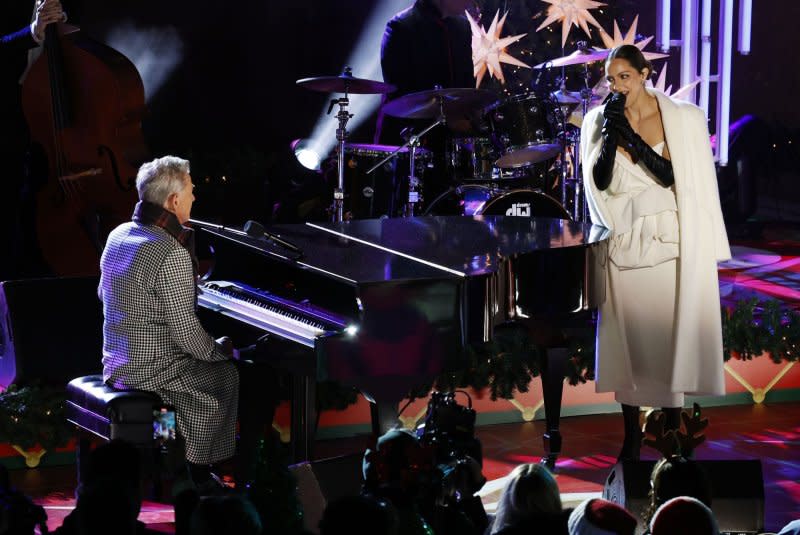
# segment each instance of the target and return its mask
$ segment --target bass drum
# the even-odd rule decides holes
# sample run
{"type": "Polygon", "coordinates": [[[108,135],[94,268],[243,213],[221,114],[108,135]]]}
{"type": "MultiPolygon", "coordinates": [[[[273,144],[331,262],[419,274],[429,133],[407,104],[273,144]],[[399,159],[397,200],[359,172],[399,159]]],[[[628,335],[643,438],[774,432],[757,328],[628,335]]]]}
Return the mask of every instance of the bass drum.
{"type": "Polygon", "coordinates": [[[507,191],[503,191],[479,185],[461,185],[447,191],[435,199],[425,211],[425,215],[497,215],[523,217],[542,217],[558,219],[571,219],[568,212],[561,204],[551,197],[538,191],[527,189],[519,189],[507,191]]]}

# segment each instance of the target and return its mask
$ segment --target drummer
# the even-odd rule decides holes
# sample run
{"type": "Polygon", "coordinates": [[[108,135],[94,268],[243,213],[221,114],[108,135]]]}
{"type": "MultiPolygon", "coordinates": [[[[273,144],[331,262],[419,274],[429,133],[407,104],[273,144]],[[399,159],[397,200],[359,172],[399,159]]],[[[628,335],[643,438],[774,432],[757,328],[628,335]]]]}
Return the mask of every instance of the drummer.
{"type": "MultiPolygon", "coordinates": [[[[381,64],[384,81],[398,87],[397,92],[384,96],[384,103],[406,94],[433,89],[437,85],[443,88],[475,88],[471,55],[471,30],[464,11],[475,6],[474,0],[416,0],[414,5],[397,14],[387,23],[382,42],[381,53],[381,64]]],[[[418,121],[398,120],[379,112],[374,142],[401,146],[405,141],[401,135],[402,128],[411,127],[415,133],[421,131],[430,121],[418,121]]],[[[437,127],[422,139],[422,145],[434,152],[436,174],[444,175],[445,129],[437,127]]],[[[430,200],[439,191],[447,189],[443,179],[432,179],[426,173],[425,197],[430,200]]]]}

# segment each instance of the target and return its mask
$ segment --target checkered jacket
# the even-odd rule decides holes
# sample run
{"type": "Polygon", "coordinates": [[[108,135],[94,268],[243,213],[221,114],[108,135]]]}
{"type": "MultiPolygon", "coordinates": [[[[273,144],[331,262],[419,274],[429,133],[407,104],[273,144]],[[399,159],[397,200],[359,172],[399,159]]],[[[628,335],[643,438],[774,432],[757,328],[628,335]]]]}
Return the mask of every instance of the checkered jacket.
{"type": "Polygon", "coordinates": [[[104,312],[103,375],[107,384],[119,389],[140,389],[155,392],[167,403],[176,407],[178,431],[185,440],[187,461],[200,464],[212,463],[232,457],[234,451],[239,381],[237,369],[200,324],[195,312],[195,284],[190,254],[173,236],[161,227],[130,222],[117,227],[109,236],[101,258],[101,276],[99,290],[104,312]]]}

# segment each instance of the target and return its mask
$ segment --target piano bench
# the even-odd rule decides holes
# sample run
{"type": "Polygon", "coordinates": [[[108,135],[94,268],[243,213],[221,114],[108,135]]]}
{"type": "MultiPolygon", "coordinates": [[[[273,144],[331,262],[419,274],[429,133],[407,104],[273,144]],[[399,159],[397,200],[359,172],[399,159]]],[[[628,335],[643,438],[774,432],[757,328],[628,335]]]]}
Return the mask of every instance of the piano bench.
{"type": "Polygon", "coordinates": [[[126,391],[114,389],[104,383],[102,375],[91,375],[74,379],[68,383],[65,410],[67,420],[76,426],[77,436],[77,465],[79,482],[83,479],[83,471],[91,449],[90,435],[94,435],[106,441],[121,439],[133,444],[139,449],[144,474],[154,475],[157,482],[158,478],[156,443],[153,436],[153,410],[161,405],[162,401],[158,395],[152,392],[133,390],[126,391]]]}

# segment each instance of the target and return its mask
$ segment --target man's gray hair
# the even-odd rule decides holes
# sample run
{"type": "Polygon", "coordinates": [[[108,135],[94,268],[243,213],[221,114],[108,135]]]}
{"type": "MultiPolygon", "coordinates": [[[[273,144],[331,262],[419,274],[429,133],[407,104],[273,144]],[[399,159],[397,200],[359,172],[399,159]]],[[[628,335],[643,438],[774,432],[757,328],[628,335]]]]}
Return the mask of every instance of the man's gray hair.
{"type": "Polygon", "coordinates": [[[191,171],[189,161],[175,156],[165,156],[143,164],[137,174],[136,183],[139,199],[148,202],[161,206],[171,194],[180,192],[184,185],[185,176],[191,171]]]}

